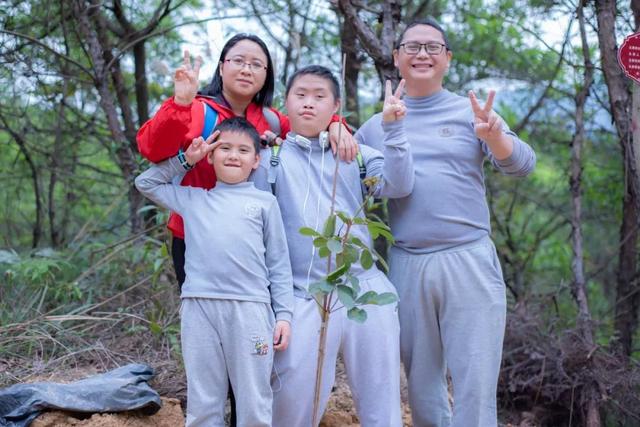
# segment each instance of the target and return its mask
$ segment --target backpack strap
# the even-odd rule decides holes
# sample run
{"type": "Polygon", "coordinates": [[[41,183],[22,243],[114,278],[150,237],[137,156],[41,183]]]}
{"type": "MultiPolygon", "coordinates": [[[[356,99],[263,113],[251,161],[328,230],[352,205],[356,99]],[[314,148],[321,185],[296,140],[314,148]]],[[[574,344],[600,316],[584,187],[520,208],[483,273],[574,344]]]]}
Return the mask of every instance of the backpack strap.
{"type": "Polygon", "coordinates": [[[273,195],[275,195],[276,189],[277,169],[280,163],[280,152],[282,147],[279,145],[275,145],[270,148],[271,150],[270,165],[267,180],[271,187],[271,191],[273,195]]]}
{"type": "Polygon", "coordinates": [[[359,176],[360,180],[363,199],[364,200],[367,194],[369,189],[368,188],[364,183],[364,181],[366,177],[366,165],[365,165],[363,157],[360,151],[359,151],[356,156],[356,160],[358,165],[359,172],[359,176]]]}
{"type": "Polygon", "coordinates": [[[202,133],[202,137],[206,140],[211,134],[215,126],[217,121],[218,113],[209,105],[205,102],[203,102],[204,110],[204,124],[202,133]]]}
{"type": "Polygon", "coordinates": [[[282,130],[280,125],[280,121],[278,115],[267,106],[263,106],[262,112],[268,124],[271,131],[276,134],[276,136],[280,137],[282,130]]]}

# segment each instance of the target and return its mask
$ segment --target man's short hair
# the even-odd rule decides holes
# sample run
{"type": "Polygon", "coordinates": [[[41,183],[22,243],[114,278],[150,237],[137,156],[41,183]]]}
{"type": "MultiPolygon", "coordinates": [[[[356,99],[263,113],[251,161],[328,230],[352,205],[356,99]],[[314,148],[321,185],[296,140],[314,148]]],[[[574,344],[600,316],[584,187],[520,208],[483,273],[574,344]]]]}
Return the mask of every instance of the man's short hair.
{"type": "Polygon", "coordinates": [[[340,86],[338,81],[331,71],[326,67],[318,65],[311,65],[297,70],[289,79],[286,88],[285,97],[287,97],[296,79],[305,75],[314,75],[325,79],[330,82],[333,96],[336,101],[340,100],[340,86]]]}
{"type": "Polygon", "coordinates": [[[432,17],[427,17],[425,18],[420,18],[410,21],[401,33],[395,44],[395,49],[399,49],[402,42],[405,34],[409,29],[418,25],[423,25],[430,26],[434,28],[440,32],[442,36],[444,41],[445,47],[448,51],[452,51],[446,34],[444,30],[440,24],[432,17]]]}
{"type": "Polygon", "coordinates": [[[224,120],[217,125],[214,129],[214,133],[217,130],[221,132],[234,132],[247,135],[252,140],[256,154],[259,154],[261,147],[260,137],[255,127],[243,117],[233,117],[224,120]]]}

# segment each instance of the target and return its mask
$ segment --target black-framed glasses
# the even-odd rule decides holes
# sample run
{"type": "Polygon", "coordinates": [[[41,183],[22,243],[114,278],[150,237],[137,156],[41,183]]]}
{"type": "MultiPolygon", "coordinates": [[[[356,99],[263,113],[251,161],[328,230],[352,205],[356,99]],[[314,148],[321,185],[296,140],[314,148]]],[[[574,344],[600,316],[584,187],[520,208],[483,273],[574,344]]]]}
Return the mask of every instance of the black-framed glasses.
{"type": "Polygon", "coordinates": [[[260,72],[268,69],[265,65],[259,60],[255,60],[247,62],[244,58],[240,57],[234,57],[229,59],[225,59],[224,62],[228,62],[232,67],[239,70],[244,68],[246,64],[252,72],[260,72]]]}
{"type": "Polygon", "coordinates": [[[398,45],[402,47],[407,55],[417,55],[423,46],[424,46],[426,53],[430,55],[439,55],[447,45],[437,42],[429,42],[425,43],[411,42],[407,42],[398,45]]]}

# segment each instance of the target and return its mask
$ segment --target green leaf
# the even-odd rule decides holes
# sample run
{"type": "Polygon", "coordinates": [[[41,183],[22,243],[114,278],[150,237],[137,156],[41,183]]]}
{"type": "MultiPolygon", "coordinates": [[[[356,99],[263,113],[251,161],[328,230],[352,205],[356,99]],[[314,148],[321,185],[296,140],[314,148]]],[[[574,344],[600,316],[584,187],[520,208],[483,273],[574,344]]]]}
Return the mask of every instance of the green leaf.
{"type": "Polygon", "coordinates": [[[342,222],[346,224],[350,222],[351,222],[351,218],[347,216],[347,214],[343,212],[339,211],[335,214],[341,219],[342,222]]]}
{"type": "Polygon", "coordinates": [[[356,303],[359,304],[365,305],[366,304],[375,304],[375,298],[379,295],[374,291],[368,291],[357,298],[356,303]]]}
{"type": "Polygon", "coordinates": [[[384,270],[388,273],[389,271],[389,267],[387,263],[383,257],[373,248],[371,248],[371,250],[376,257],[377,261],[381,264],[384,270]]]}
{"type": "Polygon", "coordinates": [[[368,220],[365,218],[357,217],[353,219],[354,224],[364,225],[368,223],[368,220]]]}
{"type": "Polygon", "coordinates": [[[390,231],[384,229],[380,229],[379,232],[380,235],[384,236],[389,243],[392,244],[396,241],[390,231]]]}
{"type": "Polygon", "coordinates": [[[332,252],[337,254],[338,253],[342,253],[343,251],[343,247],[341,241],[338,239],[332,238],[327,241],[327,248],[332,252]]]}
{"type": "Polygon", "coordinates": [[[321,280],[321,281],[310,284],[309,287],[308,291],[310,294],[314,294],[314,295],[319,293],[325,295],[323,294],[328,294],[332,292],[334,290],[334,286],[325,280],[321,280]]]}
{"type": "Polygon", "coordinates": [[[353,296],[352,289],[347,286],[341,285],[337,285],[337,292],[340,302],[347,308],[349,309],[355,306],[355,301],[353,296]]]}
{"type": "Polygon", "coordinates": [[[345,249],[345,255],[349,264],[352,264],[357,261],[359,257],[359,253],[358,249],[352,246],[347,246],[345,249]]]}
{"type": "Polygon", "coordinates": [[[367,315],[366,311],[360,308],[356,307],[352,307],[352,308],[348,310],[347,314],[348,318],[355,321],[359,323],[363,323],[367,320],[367,315]]]}
{"type": "Polygon", "coordinates": [[[352,236],[349,240],[355,245],[363,249],[368,249],[368,246],[363,243],[358,237],[352,236]]]}
{"type": "Polygon", "coordinates": [[[334,282],[344,274],[348,269],[347,265],[342,265],[332,272],[327,276],[327,281],[332,282],[334,282]]]}
{"type": "Polygon", "coordinates": [[[306,236],[320,236],[320,233],[319,233],[315,230],[309,227],[302,227],[299,229],[299,233],[306,236]]]}
{"type": "Polygon", "coordinates": [[[374,304],[380,305],[384,305],[391,304],[395,302],[397,302],[398,298],[397,297],[394,293],[390,292],[386,292],[384,293],[378,294],[375,300],[374,304]]]}
{"type": "Polygon", "coordinates": [[[370,269],[373,265],[374,261],[370,251],[368,250],[363,250],[360,257],[360,262],[363,268],[366,269],[370,269]]]}
{"type": "Polygon", "coordinates": [[[318,248],[320,248],[326,246],[327,243],[327,239],[324,237],[318,237],[313,240],[313,245],[318,248]]]}
{"type": "Polygon", "coordinates": [[[348,275],[347,277],[349,282],[351,283],[351,286],[353,290],[353,294],[356,295],[358,295],[360,291],[359,280],[356,276],[348,275]]]}
{"type": "Polygon", "coordinates": [[[336,215],[332,213],[327,219],[325,223],[324,228],[323,235],[328,238],[333,236],[335,232],[336,220],[336,215]]]}
{"type": "Polygon", "coordinates": [[[329,256],[331,252],[329,250],[327,247],[321,247],[318,252],[318,253],[321,258],[325,258],[329,256]]]}

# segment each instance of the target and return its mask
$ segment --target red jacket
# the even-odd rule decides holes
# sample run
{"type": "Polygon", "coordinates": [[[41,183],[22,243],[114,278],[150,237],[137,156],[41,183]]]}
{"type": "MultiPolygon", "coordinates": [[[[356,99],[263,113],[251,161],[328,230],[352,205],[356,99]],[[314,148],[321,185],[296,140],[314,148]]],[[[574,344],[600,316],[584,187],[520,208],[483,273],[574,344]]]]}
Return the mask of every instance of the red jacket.
{"type": "MultiPolygon", "coordinates": [[[[154,163],[160,162],[176,155],[180,148],[186,149],[193,139],[201,135],[204,127],[204,107],[202,102],[207,102],[218,114],[217,124],[221,121],[235,116],[232,110],[221,105],[209,98],[197,97],[190,106],[182,106],[175,103],[173,97],[165,101],[157,113],[140,128],[137,135],[137,142],[139,151],[145,158],[154,163]]],[[[214,171],[205,158],[198,162],[192,170],[188,171],[182,180],[180,185],[210,189],[215,186],[216,178],[214,171]]],[[[269,129],[269,125],[263,114],[261,106],[251,102],[246,110],[246,119],[255,126],[260,135],[269,129]]],[[[184,239],[184,227],[182,218],[172,211],[168,226],[174,236],[184,239]]],[[[280,121],[281,135],[284,138],[290,129],[289,119],[274,109],[270,109],[278,116],[280,121]]]]}

